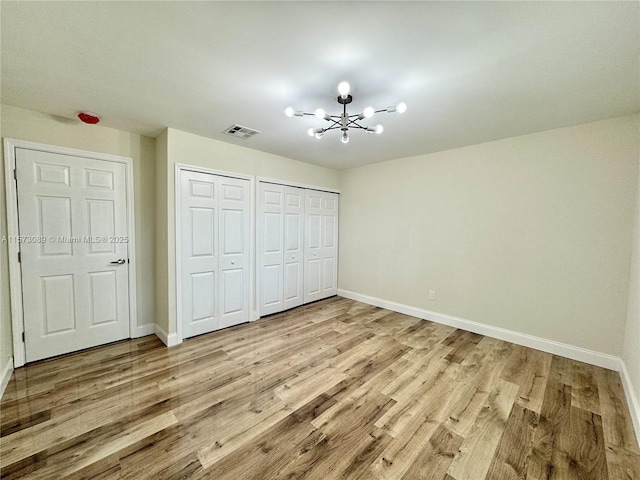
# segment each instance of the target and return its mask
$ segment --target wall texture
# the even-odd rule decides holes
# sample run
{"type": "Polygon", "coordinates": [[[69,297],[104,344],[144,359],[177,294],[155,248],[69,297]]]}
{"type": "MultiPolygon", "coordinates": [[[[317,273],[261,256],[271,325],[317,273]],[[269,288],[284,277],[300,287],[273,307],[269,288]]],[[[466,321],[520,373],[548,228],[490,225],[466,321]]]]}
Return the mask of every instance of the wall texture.
{"type": "MultiPolygon", "coordinates": [[[[166,279],[158,279],[158,287],[157,298],[167,298],[167,316],[158,313],[157,324],[169,334],[176,333],[175,259],[175,164],[179,163],[199,166],[216,170],[275,179],[330,188],[338,188],[338,171],[312,165],[240,146],[222,142],[169,128],[167,132],[166,145],[166,190],[164,173],[158,173],[158,211],[166,209],[166,215],[157,226],[161,236],[166,233],[166,250],[158,254],[166,257],[166,279]]],[[[157,167],[161,168],[164,152],[158,147],[157,167]]],[[[164,271],[163,259],[159,259],[158,271],[164,271]]]]}
{"type": "Polygon", "coordinates": [[[432,154],[395,160],[341,172],[340,253],[339,288],[618,356],[622,354],[626,315],[638,164],[638,116],[634,115],[518,137],[432,154]],[[428,290],[436,290],[436,301],[428,301],[428,290]]]}
{"type": "MultiPolygon", "coordinates": [[[[138,325],[153,324],[155,316],[154,311],[155,271],[154,265],[155,249],[155,233],[154,229],[155,211],[155,139],[106,127],[85,125],[77,121],[57,117],[42,113],[6,105],[2,105],[2,137],[16,139],[129,157],[133,158],[134,180],[134,198],[136,230],[137,286],[137,301],[138,325]]],[[[5,343],[7,335],[11,347],[10,328],[10,317],[5,310],[6,301],[3,301],[0,331],[2,337],[3,359],[6,355],[5,343]]],[[[0,248],[2,259],[2,299],[8,298],[7,269],[5,259],[7,252],[5,243],[0,248]]],[[[6,213],[4,203],[4,179],[2,178],[1,220],[2,229],[6,229],[6,213]]]]}

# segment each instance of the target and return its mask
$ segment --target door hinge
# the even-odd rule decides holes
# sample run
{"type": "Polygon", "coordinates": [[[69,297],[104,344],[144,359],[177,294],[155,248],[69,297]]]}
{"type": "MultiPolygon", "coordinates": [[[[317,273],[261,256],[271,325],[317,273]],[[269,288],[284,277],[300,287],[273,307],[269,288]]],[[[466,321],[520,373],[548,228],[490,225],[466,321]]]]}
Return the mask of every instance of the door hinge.
{"type": "Polygon", "coordinates": [[[25,340],[25,333],[23,330],[22,335],[22,341],[24,344],[25,340]]]}
{"type": "Polygon", "coordinates": [[[21,263],[21,252],[18,252],[18,262],[21,263]]]}
{"type": "Polygon", "coordinates": [[[14,167],[13,172],[14,180],[18,181],[17,180],[17,172],[15,168],[14,167]]]}

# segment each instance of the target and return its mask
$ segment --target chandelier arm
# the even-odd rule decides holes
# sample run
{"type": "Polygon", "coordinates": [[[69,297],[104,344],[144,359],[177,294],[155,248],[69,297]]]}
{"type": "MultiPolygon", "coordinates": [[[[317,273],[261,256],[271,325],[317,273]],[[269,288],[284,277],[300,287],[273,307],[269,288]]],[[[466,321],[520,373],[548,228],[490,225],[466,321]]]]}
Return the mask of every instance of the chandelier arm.
{"type": "Polygon", "coordinates": [[[354,128],[365,129],[365,130],[369,127],[365,127],[357,123],[357,120],[350,120],[348,124],[347,125],[348,128],[354,128]]]}

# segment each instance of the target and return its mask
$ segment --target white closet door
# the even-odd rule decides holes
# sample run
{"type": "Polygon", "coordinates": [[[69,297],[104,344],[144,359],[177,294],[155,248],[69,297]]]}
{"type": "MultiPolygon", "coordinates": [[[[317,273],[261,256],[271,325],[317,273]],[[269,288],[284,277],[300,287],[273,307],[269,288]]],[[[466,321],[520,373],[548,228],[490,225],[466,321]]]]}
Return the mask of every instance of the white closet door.
{"type": "Polygon", "coordinates": [[[23,288],[24,320],[27,362],[33,361],[123,339],[129,337],[128,256],[126,210],[126,167],[120,163],[21,149],[16,149],[17,178],[20,234],[26,241],[20,245],[23,288]]]}
{"type": "Polygon", "coordinates": [[[260,182],[259,187],[258,243],[259,255],[259,315],[264,316],[284,310],[283,293],[283,264],[285,187],[282,185],[260,182]]]}
{"type": "Polygon", "coordinates": [[[337,256],[338,234],[338,194],[309,190],[305,190],[305,258],[304,281],[304,302],[306,303],[329,297],[337,294],[337,256]]]}
{"type": "Polygon", "coordinates": [[[213,175],[181,170],[180,191],[181,278],[182,282],[181,288],[183,339],[219,329],[218,302],[219,278],[218,271],[218,216],[219,178],[213,175]]]}
{"type": "Polygon", "coordinates": [[[220,216],[219,231],[220,253],[220,328],[250,321],[249,292],[251,286],[249,282],[250,254],[250,182],[246,180],[226,177],[220,177],[220,201],[219,208],[220,216]]]}
{"type": "Polygon", "coordinates": [[[250,195],[250,181],[188,171],[181,171],[180,186],[181,210],[180,214],[181,270],[182,284],[181,288],[183,339],[249,321],[250,195]]]}
{"type": "Polygon", "coordinates": [[[283,284],[284,302],[284,310],[302,305],[304,300],[304,217],[305,189],[286,186],[284,191],[285,199],[284,232],[284,280],[283,284]]]}

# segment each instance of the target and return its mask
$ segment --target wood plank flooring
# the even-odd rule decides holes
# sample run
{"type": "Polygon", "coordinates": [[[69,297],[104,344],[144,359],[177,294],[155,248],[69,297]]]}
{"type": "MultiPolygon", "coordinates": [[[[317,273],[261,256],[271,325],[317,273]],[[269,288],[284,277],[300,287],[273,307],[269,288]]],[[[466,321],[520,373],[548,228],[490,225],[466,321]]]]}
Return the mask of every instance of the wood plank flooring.
{"type": "Polygon", "coordinates": [[[414,479],[452,480],[571,479],[640,479],[640,455],[618,373],[341,298],[335,297],[251,323],[191,339],[169,350],[154,336],[118,343],[17,369],[0,404],[0,462],[2,478],[173,479],[414,479]]]}

